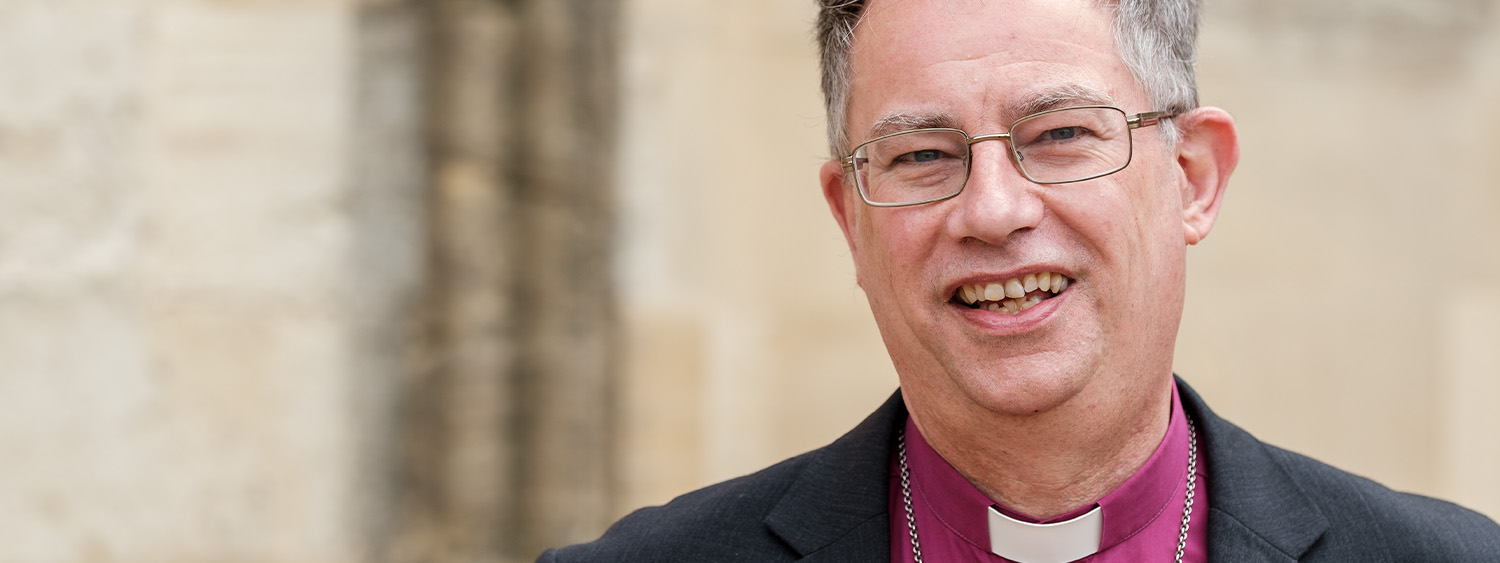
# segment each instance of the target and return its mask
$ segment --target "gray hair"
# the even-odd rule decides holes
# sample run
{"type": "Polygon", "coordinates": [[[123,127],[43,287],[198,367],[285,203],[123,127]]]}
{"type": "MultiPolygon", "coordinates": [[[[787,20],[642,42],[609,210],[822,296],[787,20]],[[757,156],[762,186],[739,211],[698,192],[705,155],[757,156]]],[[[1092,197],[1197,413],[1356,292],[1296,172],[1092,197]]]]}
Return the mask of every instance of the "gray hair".
{"type": "MultiPolygon", "coordinates": [[[[1120,56],[1151,100],[1154,110],[1181,113],[1197,107],[1197,89],[1194,69],[1199,0],[1094,0],[1114,12],[1114,37],[1120,56]]],[[[821,60],[822,86],[826,105],[828,136],[831,154],[837,156],[844,154],[851,148],[846,130],[847,108],[850,96],[850,56],[855,30],[862,16],[866,0],[817,0],[820,9],[816,25],[821,60]]],[[[1176,141],[1176,130],[1169,119],[1158,125],[1162,135],[1170,141],[1176,141]]]]}

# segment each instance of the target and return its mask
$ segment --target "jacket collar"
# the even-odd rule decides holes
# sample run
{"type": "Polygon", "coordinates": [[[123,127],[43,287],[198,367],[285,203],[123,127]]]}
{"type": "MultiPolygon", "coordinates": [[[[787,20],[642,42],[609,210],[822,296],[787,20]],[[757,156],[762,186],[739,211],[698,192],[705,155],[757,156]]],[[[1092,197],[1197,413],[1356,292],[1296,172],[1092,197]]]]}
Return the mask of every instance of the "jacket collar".
{"type": "Polygon", "coordinates": [[[779,537],[802,556],[804,562],[854,562],[889,561],[890,551],[888,504],[889,466],[897,430],[906,419],[906,410],[899,389],[878,409],[852,430],[822,450],[811,454],[803,470],[789,486],[779,502],[764,519],[764,523],[779,537]]]}
{"type": "Polygon", "coordinates": [[[1236,563],[1296,561],[1320,538],[1330,523],[1271,454],[1270,448],[1245,431],[1214,414],[1195,391],[1180,379],[1176,379],[1184,408],[1199,424],[1207,461],[1210,504],[1209,525],[1209,560],[1215,563],[1236,563]]]}
{"type": "MultiPolygon", "coordinates": [[[[789,484],[781,499],[763,520],[770,530],[802,556],[803,563],[888,561],[891,547],[888,509],[889,466],[897,430],[907,417],[899,389],[873,414],[829,446],[810,455],[802,472],[789,484]]],[[[1283,562],[1299,559],[1328,528],[1328,521],[1270,453],[1267,447],[1243,430],[1217,416],[1188,384],[1176,379],[1184,408],[1198,423],[1208,466],[1209,522],[1209,560],[1215,563],[1283,562]]]]}

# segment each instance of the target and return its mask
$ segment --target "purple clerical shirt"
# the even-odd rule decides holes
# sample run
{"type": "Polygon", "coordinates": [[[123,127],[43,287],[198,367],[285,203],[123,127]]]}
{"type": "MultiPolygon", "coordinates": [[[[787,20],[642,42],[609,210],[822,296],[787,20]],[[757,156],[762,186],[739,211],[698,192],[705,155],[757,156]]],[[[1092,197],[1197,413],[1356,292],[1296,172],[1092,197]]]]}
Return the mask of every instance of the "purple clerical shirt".
{"type": "MultiPolygon", "coordinates": [[[[992,505],[1012,518],[1035,523],[1051,523],[1075,518],[1100,505],[1104,524],[1099,552],[1078,560],[1091,563],[1142,563],[1173,562],[1180,535],[1186,488],[1189,434],[1178,394],[1174,384],[1169,425],[1164,438],[1142,468],[1112,492],[1095,502],[1049,520],[1039,521],[1005,507],[986,497],[932,449],[909,418],[905,427],[913,508],[925,563],[982,562],[1011,562],[990,552],[987,509],[992,505]]],[[[1205,458],[1200,437],[1194,505],[1183,562],[1206,563],[1208,501],[1205,458]]],[[[915,563],[900,481],[899,463],[893,454],[890,482],[891,545],[893,562],[915,563]]]]}

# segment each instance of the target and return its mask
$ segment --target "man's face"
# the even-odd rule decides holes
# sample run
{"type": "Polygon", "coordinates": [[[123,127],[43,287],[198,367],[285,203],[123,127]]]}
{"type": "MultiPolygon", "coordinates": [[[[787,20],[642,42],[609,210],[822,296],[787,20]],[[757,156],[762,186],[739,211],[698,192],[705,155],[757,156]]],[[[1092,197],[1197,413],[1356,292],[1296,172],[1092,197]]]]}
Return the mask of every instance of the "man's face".
{"type": "MultiPolygon", "coordinates": [[[[1164,378],[1168,372],[1184,294],[1184,184],[1174,149],[1153,128],[1136,130],[1133,163],[1117,174],[1078,183],[1044,186],[1027,181],[1007,154],[1005,141],[974,144],[971,173],[963,193],[949,200],[914,207],[876,208],[864,205],[833,164],[825,168],[825,190],[850,243],[859,279],[910,400],[966,401],[994,411],[1017,414],[1044,411],[1078,396],[1091,400],[1140,388],[1144,378],[1164,378]],[[1016,314],[969,307],[961,297],[963,286],[984,286],[1043,273],[1063,275],[1069,284],[1061,292],[1037,291],[1025,296],[1046,298],[1016,314]]],[[[1047,107],[1099,104],[1116,105],[1130,114],[1155,110],[1120,58],[1111,34],[1111,16],[1088,0],[875,0],[856,31],[852,55],[852,85],[847,132],[854,145],[876,136],[872,129],[880,120],[945,124],[978,135],[1003,132],[1031,106],[1051,96],[1065,101],[1047,107]]]]}

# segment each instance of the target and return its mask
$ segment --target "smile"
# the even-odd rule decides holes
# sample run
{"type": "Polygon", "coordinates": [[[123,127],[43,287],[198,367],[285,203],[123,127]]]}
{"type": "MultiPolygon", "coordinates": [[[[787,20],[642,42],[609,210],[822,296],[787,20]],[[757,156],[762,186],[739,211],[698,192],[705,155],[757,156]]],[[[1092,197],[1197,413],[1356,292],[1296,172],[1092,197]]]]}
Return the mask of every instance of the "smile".
{"type": "Polygon", "coordinates": [[[992,283],[963,285],[957,288],[954,293],[954,299],[973,309],[983,309],[993,312],[1015,315],[1032,307],[1066,289],[1070,280],[1065,275],[1048,272],[1044,272],[992,283]]]}

